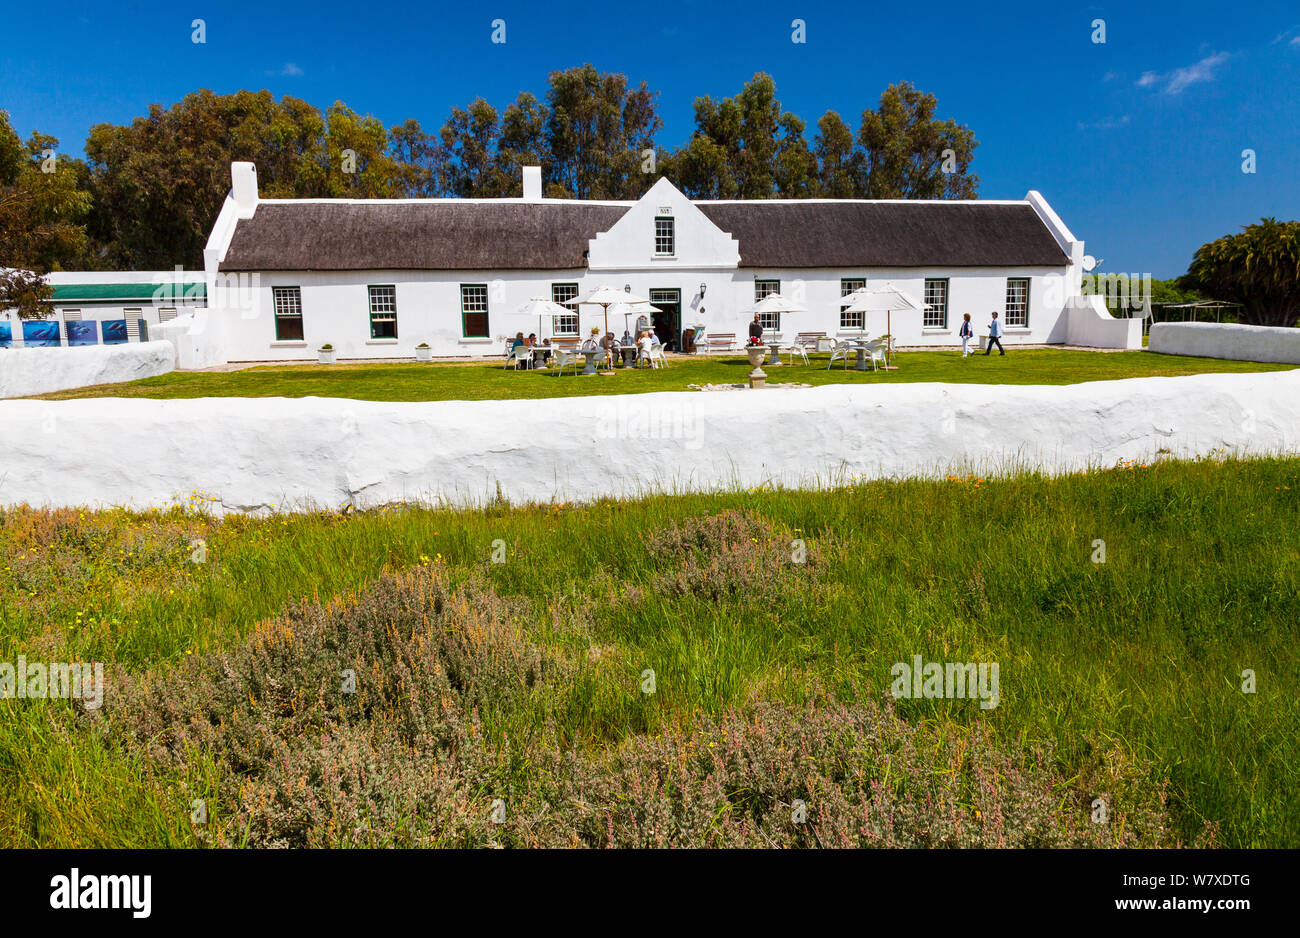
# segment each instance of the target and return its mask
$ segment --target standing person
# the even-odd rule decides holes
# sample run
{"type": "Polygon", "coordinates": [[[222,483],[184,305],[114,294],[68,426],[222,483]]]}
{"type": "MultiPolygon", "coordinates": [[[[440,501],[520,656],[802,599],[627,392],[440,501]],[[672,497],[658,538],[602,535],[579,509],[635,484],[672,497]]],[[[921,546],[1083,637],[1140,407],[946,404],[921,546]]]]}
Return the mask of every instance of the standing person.
{"type": "Polygon", "coordinates": [[[990,354],[993,346],[996,342],[1000,352],[1000,355],[1005,356],[1005,351],[1000,340],[1003,333],[1002,325],[998,318],[998,313],[994,310],[989,327],[989,339],[988,346],[985,353],[986,356],[990,354]]]}
{"type": "Polygon", "coordinates": [[[761,344],[763,335],[763,327],[761,323],[759,314],[755,313],[753,320],[749,326],[748,334],[749,336],[749,345],[761,344]]]}
{"type": "Polygon", "coordinates": [[[959,330],[959,335],[961,339],[962,351],[962,357],[964,358],[970,355],[969,344],[974,335],[971,320],[971,315],[968,313],[963,315],[963,321],[959,330]]]}

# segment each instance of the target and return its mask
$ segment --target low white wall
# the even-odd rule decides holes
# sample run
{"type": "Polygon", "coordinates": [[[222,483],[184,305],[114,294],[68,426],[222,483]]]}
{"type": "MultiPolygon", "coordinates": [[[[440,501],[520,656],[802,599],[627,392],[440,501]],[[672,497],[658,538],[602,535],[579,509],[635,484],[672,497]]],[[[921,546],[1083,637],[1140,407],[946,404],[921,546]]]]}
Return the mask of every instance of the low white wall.
{"type": "Polygon", "coordinates": [[[172,344],[163,340],[107,346],[46,347],[0,349],[0,398],[22,397],[99,384],[124,382],[164,374],[174,369],[175,352],[172,344]]]}
{"type": "Polygon", "coordinates": [[[197,490],[214,496],[214,512],[376,505],[408,499],[478,505],[500,493],[513,502],[581,501],[658,490],[699,492],[768,483],[811,487],[858,478],[940,475],[956,469],[990,473],[1000,468],[1031,467],[1054,473],[1167,454],[1187,457],[1225,450],[1251,456],[1295,452],[1300,444],[1300,372],[1134,379],[1067,386],[997,386],[929,384],[723,392],[682,392],[522,401],[380,403],[330,399],[263,399],[0,401],[0,504],[162,507],[197,490]]]}
{"type": "Polygon", "coordinates": [[[1064,313],[1066,317],[1066,345],[1100,348],[1142,349],[1142,320],[1135,318],[1117,318],[1111,315],[1100,295],[1073,297],[1066,302],[1064,313]]]}
{"type": "Polygon", "coordinates": [[[1300,364],[1300,328],[1273,327],[1212,323],[1159,323],[1151,325],[1148,350],[1162,353],[1238,360],[1300,364]]]}

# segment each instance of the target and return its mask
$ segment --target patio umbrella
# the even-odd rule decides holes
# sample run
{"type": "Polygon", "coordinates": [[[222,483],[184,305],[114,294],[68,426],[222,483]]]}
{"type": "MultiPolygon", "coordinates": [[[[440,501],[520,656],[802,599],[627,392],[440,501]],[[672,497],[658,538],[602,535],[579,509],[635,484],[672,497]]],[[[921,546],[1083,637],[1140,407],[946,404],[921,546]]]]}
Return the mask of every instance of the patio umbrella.
{"type": "Polygon", "coordinates": [[[841,304],[844,311],[852,312],[887,311],[887,333],[891,338],[889,345],[892,349],[892,309],[921,311],[927,308],[927,304],[913,294],[895,287],[890,282],[880,286],[868,286],[853,292],[841,298],[841,304]]]}
{"type": "Polygon", "coordinates": [[[663,311],[659,308],[649,304],[640,306],[634,309],[625,304],[620,302],[611,306],[611,311],[615,316],[622,314],[625,320],[625,331],[630,332],[630,328],[628,324],[628,319],[633,315],[640,317],[663,311]]]}
{"type": "MultiPolygon", "coordinates": [[[[602,306],[604,313],[605,333],[608,334],[608,311],[610,306],[620,304],[635,305],[650,304],[648,299],[607,285],[603,285],[594,289],[584,297],[576,297],[570,300],[566,301],[566,305],[590,304],[602,306]]],[[[606,365],[612,368],[612,351],[607,347],[606,352],[606,365]]]]}
{"type": "MultiPolygon", "coordinates": [[[[554,302],[550,298],[537,296],[531,298],[519,308],[518,312],[530,315],[536,315],[539,321],[538,340],[543,339],[543,330],[542,326],[544,317],[553,317],[557,315],[568,315],[571,311],[564,306],[554,302]]],[[[553,338],[553,328],[550,332],[553,338]]]]}
{"type": "MultiPolygon", "coordinates": [[[[797,312],[807,312],[806,308],[796,302],[783,297],[778,293],[770,293],[762,300],[747,308],[747,312],[763,314],[772,313],[797,312]]],[[[768,364],[775,365],[780,364],[773,348],[768,364]]]]}

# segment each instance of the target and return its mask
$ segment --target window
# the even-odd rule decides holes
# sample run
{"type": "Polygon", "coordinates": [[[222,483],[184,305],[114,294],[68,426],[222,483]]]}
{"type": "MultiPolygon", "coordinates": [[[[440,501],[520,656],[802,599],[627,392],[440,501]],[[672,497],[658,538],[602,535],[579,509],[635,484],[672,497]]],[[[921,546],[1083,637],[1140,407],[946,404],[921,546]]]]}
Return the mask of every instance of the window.
{"type": "MultiPolygon", "coordinates": [[[[860,311],[854,312],[848,312],[841,309],[840,316],[840,329],[848,329],[859,330],[864,328],[864,313],[860,311]]],[[[841,278],[841,297],[847,296],[851,292],[865,288],[867,280],[860,278],[841,278]]]]}
{"type": "MultiPolygon", "coordinates": [[[[755,280],[755,302],[757,303],[772,294],[780,292],[780,280],[755,280]]],[[[773,312],[771,313],[760,313],[760,323],[765,331],[780,331],[780,313],[773,312]]]]}
{"type": "Polygon", "coordinates": [[[277,341],[300,341],[304,338],[300,287],[273,287],[275,334],[277,341]]]}
{"type": "Polygon", "coordinates": [[[167,322],[177,318],[177,308],[173,307],[159,307],[159,323],[167,322]]]}
{"type": "Polygon", "coordinates": [[[395,296],[395,286],[387,285],[385,286],[369,286],[370,334],[371,339],[397,339],[397,310],[395,296]]]}
{"type": "MultiPolygon", "coordinates": [[[[571,313],[553,315],[553,336],[577,336],[579,329],[579,321],[577,308],[573,307],[571,313]]],[[[554,303],[563,304],[579,296],[577,283],[553,283],[552,288],[552,299],[554,303]]]]}
{"type": "Polygon", "coordinates": [[[488,293],[486,284],[461,284],[462,322],[464,338],[489,338],[488,305],[488,293]]]}
{"type": "Polygon", "coordinates": [[[943,279],[926,279],[924,283],[924,301],[927,307],[923,313],[923,328],[946,328],[948,321],[948,279],[943,279]]]}
{"type": "Polygon", "coordinates": [[[123,312],[124,320],[125,318],[128,341],[140,341],[140,324],[142,317],[142,309],[138,308],[126,308],[123,312]]]}
{"type": "Polygon", "coordinates": [[[655,217],[655,255],[660,256],[670,256],[675,253],[674,222],[673,217],[655,217]]]}
{"type": "Polygon", "coordinates": [[[1027,327],[1030,278],[1008,278],[1007,285],[1004,318],[1005,326],[1027,327]]]}

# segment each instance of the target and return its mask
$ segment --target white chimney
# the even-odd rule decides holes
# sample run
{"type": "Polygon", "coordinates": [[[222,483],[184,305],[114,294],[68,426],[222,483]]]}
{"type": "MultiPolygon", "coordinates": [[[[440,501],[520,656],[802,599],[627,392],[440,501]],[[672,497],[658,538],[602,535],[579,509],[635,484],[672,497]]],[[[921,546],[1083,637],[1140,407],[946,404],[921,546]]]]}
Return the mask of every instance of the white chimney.
{"type": "Polygon", "coordinates": [[[537,166],[523,166],[522,172],[523,200],[528,201],[542,201],[542,185],[541,168],[537,166]]]}
{"type": "Polygon", "coordinates": [[[243,218],[251,217],[259,200],[257,178],[255,165],[250,162],[232,162],[231,167],[232,186],[231,193],[237,207],[239,216],[243,218]]]}

